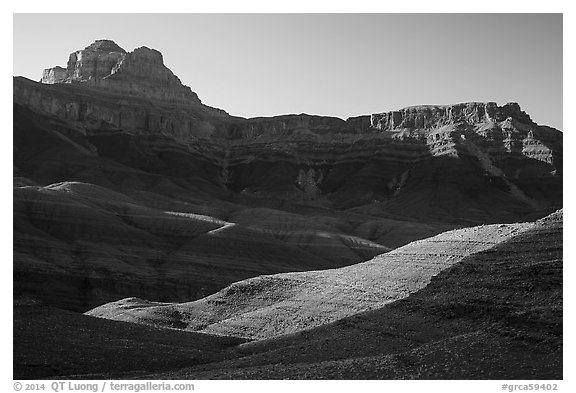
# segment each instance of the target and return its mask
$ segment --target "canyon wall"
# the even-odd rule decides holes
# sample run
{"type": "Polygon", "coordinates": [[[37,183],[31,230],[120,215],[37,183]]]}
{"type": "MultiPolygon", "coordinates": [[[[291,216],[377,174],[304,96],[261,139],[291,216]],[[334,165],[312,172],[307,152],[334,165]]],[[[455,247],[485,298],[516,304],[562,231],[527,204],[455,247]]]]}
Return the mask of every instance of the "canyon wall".
{"type": "Polygon", "coordinates": [[[478,155],[478,151],[496,161],[523,156],[561,168],[561,133],[548,127],[537,126],[516,102],[500,106],[493,102],[477,102],[438,106],[416,106],[393,111],[355,117],[344,120],[338,118],[305,114],[246,119],[230,116],[225,111],[203,105],[197,95],[165,66],[161,52],[144,47],[127,52],[111,40],[98,40],[84,49],[71,53],[65,70],[61,66],[45,70],[40,84],[20,78],[14,78],[14,102],[94,129],[120,129],[135,134],[166,135],[185,145],[208,144],[223,161],[219,163],[225,172],[231,163],[252,160],[264,150],[289,157],[295,162],[319,165],[334,158],[347,160],[352,156],[367,157],[385,157],[413,163],[432,156],[478,155]]]}
{"type": "Polygon", "coordinates": [[[455,227],[534,220],[562,207],[562,132],[536,123],[515,102],[500,106],[492,102],[421,106],[345,119],[301,114],[245,119],[206,105],[166,67],[159,51],[143,47],[128,53],[110,40],[101,40],[70,55],[67,66],[45,70],[40,83],[20,77],[13,78],[14,120],[14,254],[15,288],[19,294],[42,295],[45,302],[68,299],[62,307],[80,309],[134,294],[162,301],[186,300],[201,297],[238,280],[263,274],[331,268],[363,261],[387,250],[455,227]]]}

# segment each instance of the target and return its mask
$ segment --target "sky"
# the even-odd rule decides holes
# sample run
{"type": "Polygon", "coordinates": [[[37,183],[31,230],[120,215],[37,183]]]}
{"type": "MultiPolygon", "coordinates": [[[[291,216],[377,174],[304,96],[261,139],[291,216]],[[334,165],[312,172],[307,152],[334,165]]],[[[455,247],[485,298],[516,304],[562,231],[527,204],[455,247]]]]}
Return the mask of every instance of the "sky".
{"type": "Polygon", "coordinates": [[[563,91],[562,14],[13,14],[13,74],[39,81],[43,69],[58,65],[65,66],[71,52],[84,48],[97,39],[111,39],[127,51],[144,45],[163,52],[165,64],[208,105],[224,109],[232,115],[250,117],[300,113],[334,116],[342,118],[400,109],[407,106],[432,104],[437,105],[474,101],[517,102],[538,123],[562,129],[562,101],[563,91]]]}

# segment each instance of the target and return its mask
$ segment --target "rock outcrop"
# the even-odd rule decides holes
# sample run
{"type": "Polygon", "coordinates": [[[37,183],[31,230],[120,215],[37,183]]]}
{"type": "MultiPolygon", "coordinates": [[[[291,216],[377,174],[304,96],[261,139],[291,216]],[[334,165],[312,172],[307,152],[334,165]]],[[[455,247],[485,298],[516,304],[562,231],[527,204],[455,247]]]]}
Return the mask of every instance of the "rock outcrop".
{"type": "Polygon", "coordinates": [[[93,128],[120,128],[134,132],[167,133],[176,138],[189,140],[191,136],[204,136],[213,132],[220,122],[219,118],[229,118],[225,111],[203,105],[197,95],[165,66],[161,52],[145,47],[140,47],[131,52],[126,52],[111,40],[99,40],[91,45],[70,55],[66,69],[56,67],[45,70],[40,84],[36,84],[22,78],[16,78],[14,86],[14,100],[22,105],[54,115],[66,120],[81,123],[93,128]],[[205,122],[206,117],[212,119],[211,123],[205,122]]]}
{"type": "Polygon", "coordinates": [[[162,53],[143,46],[128,53],[111,40],[98,40],[86,48],[70,54],[65,74],[61,66],[45,70],[41,82],[50,84],[59,83],[82,83],[89,86],[98,87],[125,95],[141,95],[157,101],[171,103],[183,103],[189,105],[197,105],[201,103],[198,97],[189,87],[183,85],[179,79],[168,68],[164,66],[162,53]]]}
{"type": "Polygon", "coordinates": [[[70,54],[67,66],[67,75],[65,82],[71,83],[74,82],[94,82],[110,75],[113,69],[125,55],[126,51],[110,40],[97,40],[83,50],[80,50],[70,54]]]}
{"type": "Polygon", "coordinates": [[[399,129],[432,129],[455,123],[464,123],[470,125],[474,125],[485,122],[501,122],[508,118],[513,118],[525,124],[534,124],[528,115],[521,110],[520,106],[516,103],[509,103],[501,107],[494,102],[472,102],[453,105],[437,106],[417,106],[405,108],[398,111],[394,111],[376,114],[371,114],[371,126],[377,129],[391,131],[399,129]]]}
{"type": "Polygon", "coordinates": [[[41,83],[50,84],[61,83],[65,83],[67,79],[68,75],[67,69],[58,66],[51,68],[43,70],[43,75],[41,79],[41,83]]]}

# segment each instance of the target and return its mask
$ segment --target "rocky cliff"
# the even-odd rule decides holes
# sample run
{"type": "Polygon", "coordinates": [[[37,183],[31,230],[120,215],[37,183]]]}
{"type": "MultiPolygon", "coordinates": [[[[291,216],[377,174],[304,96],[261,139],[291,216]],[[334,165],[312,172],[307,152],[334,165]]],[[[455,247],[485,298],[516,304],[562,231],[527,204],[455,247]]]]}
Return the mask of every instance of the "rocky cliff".
{"type": "Polygon", "coordinates": [[[160,52],[146,47],[140,47],[128,53],[111,40],[97,40],[86,48],[70,54],[65,73],[60,66],[45,70],[41,82],[50,84],[59,83],[82,83],[89,86],[97,87],[127,95],[143,95],[158,101],[173,103],[183,103],[193,105],[201,104],[198,96],[188,87],[183,85],[179,79],[163,64],[163,57],[160,52]]]}
{"type": "Polygon", "coordinates": [[[371,114],[371,127],[381,130],[414,129],[432,129],[451,124],[458,123],[465,123],[469,125],[473,125],[485,122],[499,122],[509,118],[513,118],[523,123],[530,124],[534,124],[526,113],[521,110],[520,106],[516,103],[509,103],[500,107],[494,102],[483,103],[481,102],[473,102],[453,105],[437,106],[417,106],[405,108],[397,111],[375,114],[371,114]]]}

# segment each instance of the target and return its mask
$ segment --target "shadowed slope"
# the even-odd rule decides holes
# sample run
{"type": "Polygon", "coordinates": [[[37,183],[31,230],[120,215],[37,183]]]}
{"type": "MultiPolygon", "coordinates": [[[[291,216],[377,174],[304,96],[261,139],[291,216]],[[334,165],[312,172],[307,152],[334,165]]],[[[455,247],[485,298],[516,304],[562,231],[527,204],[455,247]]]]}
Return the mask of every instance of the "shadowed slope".
{"type": "MultiPolygon", "coordinates": [[[[15,293],[39,299],[50,304],[83,311],[88,307],[129,294],[137,294],[160,300],[188,299],[205,295],[240,279],[262,274],[333,267],[362,260],[358,254],[351,260],[332,262],[307,252],[297,245],[292,245],[265,233],[212,217],[198,214],[174,211],[163,211],[143,206],[141,202],[117,192],[86,183],[64,182],[43,187],[33,186],[15,187],[14,192],[14,261],[15,293]]],[[[386,251],[385,247],[367,241],[363,241],[373,255],[386,251]]]]}
{"type": "Polygon", "coordinates": [[[238,282],[211,296],[191,303],[173,304],[161,304],[146,302],[132,298],[104,305],[88,312],[89,315],[126,321],[145,323],[161,326],[175,326],[196,331],[254,339],[264,339],[315,327],[361,312],[382,307],[386,304],[403,298],[427,285],[432,277],[467,256],[490,248],[530,228],[532,223],[482,226],[452,231],[427,239],[415,242],[377,257],[370,261],[338,269],[262,276],[238,282]]]}

